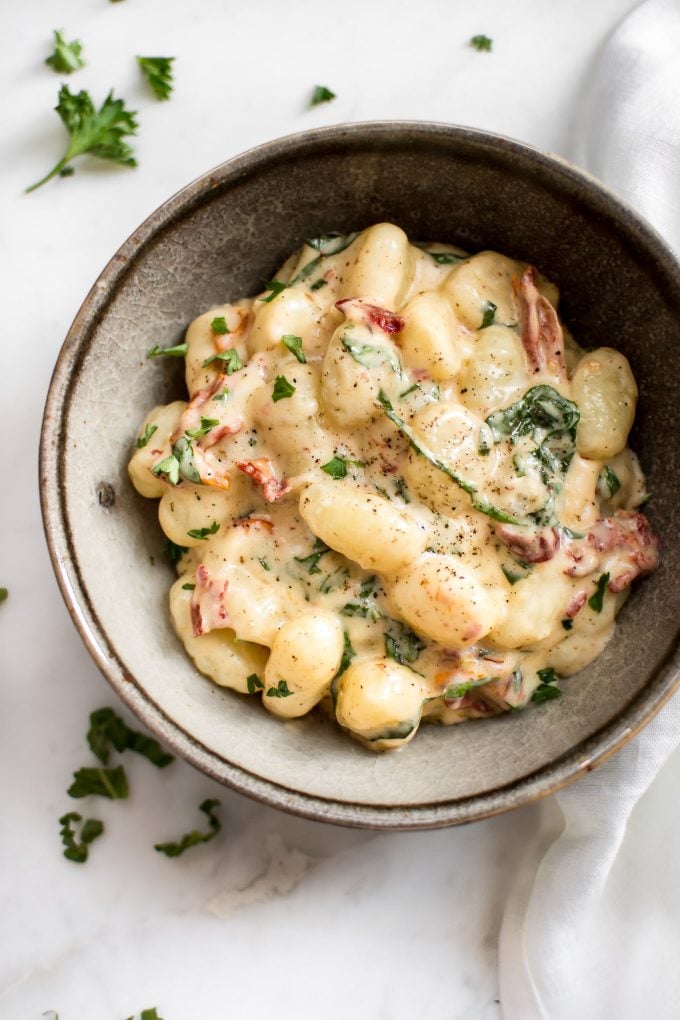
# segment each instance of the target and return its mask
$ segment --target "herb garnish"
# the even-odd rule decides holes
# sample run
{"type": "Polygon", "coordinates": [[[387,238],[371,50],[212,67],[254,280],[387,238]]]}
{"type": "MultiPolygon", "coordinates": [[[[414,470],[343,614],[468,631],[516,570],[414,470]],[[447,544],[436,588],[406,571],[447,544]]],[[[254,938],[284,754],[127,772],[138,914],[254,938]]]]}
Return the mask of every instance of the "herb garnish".
{"type": "Polygon", "coordinates": [[[336,94],[334,93],[326,86],[316,85],[314,88],[309,104],[309,109],[323,103],[329,102],[336,98],[336,94]]]}
{"type": "Polygon", "coordinates": [[[82,43],[78,39],[67,43],[61,30],[54,30],[54,51],[44,62],[56,72],[62,74],[69,74],[80,69],[85,66],[85,61],[81,58],[82,48],[82,43]]]}
{"type": "Polygon", "coordinates": [[[345,604],[340,611],[342,615],[349,616],[360,616],[364,618],[369,618],[374,621],[381,618],[382,615],[373,601],[375,594],[374,590],[378,580],[376,576],[371,576],[363,581],[359,590],[359,602],[345,604]]]}
{"type": "Polygon", "coordinates": [[[232,347],[225,351],[216,354],[206,359],[203,363],[202,367],[206,367],[217,361],[224,362],[223,370],[228,376],[243,368],[243,363],[237,350],[232,347]]]}
{"type": "Polygon", "coordinates": [[[305,364],[306,362],[306,357],[302,348],[302,338],[291,334],[282,335],[281,341],[285,347],[289,350],[300,363],[305,364]]]}
{"type": "Polygon", "coordinates": [[[197,584],[188,582],[182,585],[182,590],[191,591],[195,590],[197,584]]]}
{"type": "Polygon", "coordinates": [[[65,154],[48,174],[25,190],[30,193],[44,184],[63,170],[72,159],[86,153],[129,167],[137,167],[132,148],[123,140],[125,136],[135,134],[137,129],[136,113],[125,109],[123,100],[114,99],[112,90],[97,111],[90,96],[85,90],[73,95],[67,85],[62,85],[55,109],[69,134],[69,143],[65,154]]]}
{"type": "Polygon", "coordinates": [[[417,661],[421,651],[425,648],[425,643],[412,631],[397,621],[393,621],[390,625],[390,629],[384,634],[385,654],[404,666],[417,661]]]}
{"type": "Polygon", "coordinates": [[[321,466],[321,470],[326,473],[334,479],[338,480],[346,477],[348,472],[348,465],[363,467],[363,462],[347,459],[336,454],[329,462],[321,466]]]}
{"type": "Polygon", "coordinates": [[[468,256],[451,252],[436,252],[426,249],[423,250],[439,265],[451,265],[466,260],[468,256]]]}
{"type": "Polygon", "coordinates": [[[291,384],[286,378],[285,376],[277,376],[275,382],[272,393],[272,398],[273,402],[277,402],[282,399],[290,398],[296,391],[296,387],[291,384]]]}
{"type": "Polygon", "coordinates": [[[4,602],[8,597],[8,593],[9,595],[8,589],[5,587],[0,587],[0,603],[4,602]]]}
{"type": "Polygon", "coordinates": [[[294,694],[294,692],[289,689],[286,680],[282,679],[278,681],[277,687],[270,687],[266,692],[266,697],[281,698],[285,698],[294,694]]]}
{"type": "Polygon", "coordinates": [[[97,819],[89,819],[85,821],[80,830],[80,842],[77,841],[75,829],[71,826],[82,821],[82,816],[75,812],[68,812],[59,819],[61,840],[64,846],[63,856],[69,860],[78,863],[83,863],[88,859],[89,845],[104,832],[104,823],[97,819]]]}
{"type": "Polygon", "coordinates": [[[553,668],[545,668],[537,671],[540,682],[538,686],[532,694],[531,701],[536,702],[541,702],[554,699],[561,697],[563,692],[555,685],[559,678],[553,668]]]}
{"type": "Polygon", "coordinates": [[[187,535],[192,538],[202,540],[207,540],[209,536],[217,533],[221,525],[216,521],[215,521],[208,527],[203,527],[199,529],[192,529],[187,531],[187,535]]]}
{"type": "Polygon", "coordinates": [[[162,356],[183,357],[185,356],[188,350],[188,343],[180,343],[180,344],[166,348],[162,348],[158,345],[155,345],[152,349],[148,351],[146,357],[149,358],[153,358],[162,356]]]}
{"type": "Polygon", "coordinates": [[[599,613],[602,611],[605,593],[610,579],[609,573],[605,573],[601,575],[596,583],[596,591],[588,600],[588,605],[594,612],[599,613]]]}
{"type": "Polygon", "coordinates": [[[177,564],[183,555],[188,552],[188,547],[183,547],[173,542],[172,540],[168,539],[166,543],[163,551],[173,563],[177,564]]]}
{"type": "Polygon", "coordinates": [[[403,500],[407,504],[411,502],[411,500],[405,480],[401,477],[397,477],[394,483],[397,496],[403,500]]]}
{"type": "Polygon", "coordinates": [[[147,446],[150,440],[159,427],[154,424],[146,424],[143,435],[138,438],[135,445],[137,449],[141,449],[147,446]]]}
{"type": "Polygon", "coordinates": [[[163,474],[172,485],[178,485],[180,475],[189,482],[196,484],[201,484],[201,478],[195,464],[191,440],[182,435],[173,445],[172,454],[152,467],[152,473],[158,477],[163,474]]]}
{"type": "Polygon", "coordinates": [[[210,325],[211,331],[217,335],[225,335],[230,333],[225,316],[220,316],[212,319],[210,325]]]}
{"type": "Polygon", "coordinates": [[[68,795],[74,798],[80,798],[91,795],[102,796],[112,800],[127,798],[129,792],[126,774],[122,765],[114,768],[83,767],[74,772],[74,780],[67,791],[68,795]]]}
{"type": "Polygon", "coordinates": [[[371,369],[382,363],[387,363],[394,373],[402,375],[402,367],[396,354],[390,348],[369,344],[362,344],[355,342],[345,334],[341,341],[343,349],[350,354],[355,361],[364,367],[371,369]]]}
{"type": "Polygon", "coordinates": [[[486,676],[476,680],[468,681],[447,688],[442,695],[443,699],[448,700],[455,700],[464,697],[469,691],[473,689],[489,683],[493,678],[486,676]]]}
{"type": "Polygon", "coordinates": [[[119,752],[130,750],[141,755],[158,768],[163,768],[173,761],[174,757],[165,751],[157,741],[143,733],[132,729],[110,707],[104,707],[91,713],[87,741],[90,748],[95,755],[104,765],[108,765],[111,745],[119,752]]]}
{"type": "Polygon", "coordinates": [[[322,572],[318,565],[319,559],[326,553],[330,551],[329,547],[320,539],[316,537],[312,553],[305,557],[294,557],[295,561],[307,567],[310,575],[322,572]]]}
{"type": "Polygon", "coordinates": [[[200,421],[200,427],[186,430],[186,435],[195,439],[203,437],[214,428],[220,424],[219,419],[212,419],[201,416],[200,421]]]}
{"type": "Polygon", "coordinates": [[[267,559],[263,557],[258,557],[258,560],[263,569],[270,573],[272,568],[267,559]]]}
{"type": "Polygon", "coordinates": [[[561,620],[561,624],[563,628],[567,631],[571,630],[574,624],[574,620],[570,618],[566,618],[561,620]]]}
{"type": "Polygon", "coordinates": [[[605,465],[602,469],[598,477],[597,490],[599,495],[605,499],[611,499],[621,487],[621,482],[617,475],[611,467],[605,465]]]}
{"type": "Polygon", "coordinates": [[[506,578],[511,585],[515,584],[528,576],[532,569],[531,565],[527,563],[522,562],[517,565],[522,568],[518,571],[511,568],[501,563],[501,569],[506,578]]]}
{"type": "Polygon", "coordinates": [[[259,690],[264,689],[264,684],[258,675],[253,673],[246,678],[247,689],[250,694],[255,694],[259,690]]]}
{"type": "Polygon", "coordinates": [[[288,287],[288,284],[282,282],[277,280],[271,280],[266,285],[265,290],[269,292],[269,296],[258,299],[265,303],[269,303],[275,299],[280,293],[288,287]]]}
{"type": "Polygon", "coordinates": [[[172,64],[176,58],[172,57],[150,57],[136,56],[137,62],[146,81],[158,100],[169,100],[173,87],[172,64]]]}
{"type": "Polygon", "coordinates": [[[171,858],[178,857],[188,849],[199,844],[212,840],[222,828],[221,822],[214,813],[214,809],[220,805],[220,801],[215,799],[206,799],[199,806],[199,810],[207,816],[210,831],[206,832],[194,830],[182,836],[179,842],[170,842],[155,844],[155,849],[171,858]]]}
{"type": "Polygon", "coordinates": [[[312,291],[316,291],[326,286],[328,281],[322,277],[318,279],[312,284],[310,288],[312,291]]]}
{"type": "Polygon", "coordinates": [[[518,520],[484,499],[477,498],[477,487],[471,482],[463,478],[438,459],[423,445],[417,439],[413,431],[402,418],[397,415],[383,390],[378,392],[378,401],[386,415],[407,438],[411,447],[419,454],[424,457],[436,468],[441,471],[470,496],[473,508],[495,520],[506,523],[514,524],[522,526],[524,522],[518,520]]]}
{"type": "MultiPolygon", "coordinates": [[[[162,1020],[164,1019],[158,1015],[156,1007],[142,1010],[139,1016],[139,1020],[162,1020]]],[[[127,1020],[136,1020],[136,1017],[132,1016],[127,1018],[127,1020]]],[[[118,0],[111,0],[111,2],[118,2],[118,0]]]]}
{"type": "Polygon", "coordinates": [[[482,306],[482,311],[483,315],[481,324],[479,330],[484,329],[494,324],[497,307],[492,301],[485,301],[482,306]]]}
{"type": "Polygon", "coordinates": [[[478,51],[481,52],[492,52],[493,40],[489,37],[483,34],[477,34],[470,39],[470,45],[478,51]]]}
{"type": "Polygon", "coordinates": [[[335,679],[342,675],[347,669],[356,655],[356,653],[352,645],[348,632],[344,630],[343,637],[343,651],[339,667],[335,679]]]}

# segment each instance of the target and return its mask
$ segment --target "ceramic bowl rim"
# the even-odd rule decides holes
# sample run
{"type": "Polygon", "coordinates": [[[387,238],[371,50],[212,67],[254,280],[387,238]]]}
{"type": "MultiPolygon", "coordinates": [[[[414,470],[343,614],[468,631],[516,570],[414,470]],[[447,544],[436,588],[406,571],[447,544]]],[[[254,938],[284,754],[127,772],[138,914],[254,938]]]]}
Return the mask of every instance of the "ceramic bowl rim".
{"type": "Polygon", "coordinates": [[[468,127],[431,121],[377,120],[316,128],[274,139],[235,156],[192,181],[154,210],[120,247],[97,278],[76,315],[60,351],[47,394],[40,440],[39,471],[40,500],[47,545],[61,593],[81,638],[107,681],[145,726],[177,754],[214,779],[265,804],[314,820],[369,829],[396,830],[436,828],[482,819],[531,803],[568,785],[609,758],[649,722],[680,685],[680,658],[676,644],[649,682],[614,719],[561,756],[532,773],[488,792],[449,801],[394,806],[345,802],[297,791],[256,775],[203,746],[198,739],[169,718],[125,668],[91,604],[72,543],[63,487],[64,454],[58,441],[69,414],[72,377],[89,342],[92,329],[139,256],[155,237],[198,206],[215,189],[252,174],[283,158],[313,154],[315,147],[346,141],[377,144],[418,134],[422,139],[450,138],[464,144],[492,145],[527,159],[543,170],[574,184],[585,198],[593,196],[606,205],[608,214],[618,225],[627,224],[664,270],[680,280],[680,267],[671,249],[655,230],[596,178],[560,157],[499,134],[468,127]]]}

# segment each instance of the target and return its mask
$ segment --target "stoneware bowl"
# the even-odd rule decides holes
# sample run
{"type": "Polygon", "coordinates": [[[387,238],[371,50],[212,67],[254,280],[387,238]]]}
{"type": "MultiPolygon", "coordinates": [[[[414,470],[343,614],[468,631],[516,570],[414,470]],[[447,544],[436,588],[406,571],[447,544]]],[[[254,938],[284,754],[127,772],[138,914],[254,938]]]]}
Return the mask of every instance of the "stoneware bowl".
{"type": "Polygon", "coordinates": [[[680,616],[677,443],[680,376],[677,371],[680,334],[680,270],[669,250],[652,229],[592,179],[562,161],[505,138],[447,125],[398,122],[335,126],[274,141],[229,161],[185,188],[154,213],[113,256],[80,309],[59,356],[46,406],[41,451],[41,494],[48,543],[62,593],[86,645],[119,696],[162,741],[208,775],[271,805],[313,818],[376,829],[433,827],[479,819],[529,802],[563,786],[606,758],[647,722],[676,688],[679,677],[675,635],[680,616]],[[633,444],[649,474],[650,516],[662,539],[661,568],[637,586],[622,612],[616,637],[595,664],[565,683],[563,699],[499,718],[447,728],[424,725],[414,741],[398,753],[375,755],[352,741],[335,726],[314,717],[284,726],[252,700],[218,688],[196,672],[171,627],[166,598],[174,573],[163,557],[155,504],[138,497],[127,479],[126,462],[145,409],[181,395],[179,366],[145,359],[150,344],[176,344],[194,316],[215,304],[259,291],[288,253],[305,238],[333,230],[349,232],[382,220],[395,221],[414,239],[452,241],[472,251],[488,247],[535,264],[561,287],[562,315],[583,346],[613,345],[628,355],[641,389],[633,444]]]}

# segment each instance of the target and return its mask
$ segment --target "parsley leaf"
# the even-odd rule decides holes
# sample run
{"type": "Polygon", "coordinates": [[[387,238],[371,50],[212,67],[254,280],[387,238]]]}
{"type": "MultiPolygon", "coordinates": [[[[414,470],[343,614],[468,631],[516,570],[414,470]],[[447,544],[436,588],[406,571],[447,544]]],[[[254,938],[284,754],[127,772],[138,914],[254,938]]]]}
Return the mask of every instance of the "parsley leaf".
{"type": "Polygon", "coordinates": [[[157,767],[162,769],[175,759],[172,755],[166,752],[156,740],[138,731],[131,729],[122,718],[117,715],[113,709],[105,707],[90,713],[90,725],[87,735],[87,742],[94,755],[105,765],[109,764],[110,744],[119,752],[131,750],[141,755],[157,767]]]}
{"type": "Polygon", "coordinates": [[[321,470],[329,475],[336,480],[346,478],[348,465],[363,466],[363,462],[347,459],[341,456],[336,455],[328,462],[321,466],[321,470]]]}
{"type": "Polygon", "coordinates": [[[30,193],[61,172],[73,158],[86,153],[129,167],[136,167],[137,163],[132,148],[123,140],[125,136],[135,134],[138,126],[135,112],[126,110],[123,100],[114,99],[112,90],[97,111],[90,96],[85,90],[73,95],[67,85],[62,85],[55,109],[69,134],[69,143],[65,154],[48,174],[25,190],[30,193]]]}
{"type": "MultiPolygon", "coordinates": [[[[159,1015],[156,1007],[142,1010],[139,1016],[139,1020],[164,1020],[159,1015]]],[[[127,1017],[127,1020],[136,1020],[136,1016],[127,1017]]],[[[117,0],[112,0],[112,2],[117,2],[117,0]]]]}
{"type": "Polygon", "coordinates": [[[230,331],[224,316],[220,316],[212,319],[210,326],[212,332],[218,335],[227,335],[230,331]]]}
{"type": "Polygon", "coordinates": [[[437,252],[424,249],[427,254],[439,265],[451,265],[466,260],[468,256],[451,252],[437,252]]]}
{"type": "Polygon", "coordinates": [[[54,52],[45,60],[45,64],[51,67],[56,72],[62,74],[69,74],[80,69],[85,66],[85,61],[81,58],[82,44],[78,39],[68,43],[60,30],[54,30],[54,52]]]}
{"type": "Polygon", "coordinates": [[[69,860],[78,863],[83,863],[87,860],[89,851],[88,846],[104,832],[104,823],[97,819],[89,819],[85,821],[80,830],[80,843],[76,838],[76,832],[73,825],[82,821],[82,816],[75,812],[68,812],[59,819],[61,840],[64,846],[63,856],[69,860]]]}
{"type": "Polygon", "coordinates": [[[336,674],[336,678],[342,675],[347,669],[356,655],[356,653],[353,647],[348,633],[344,630],[343,637],[343,652],[338,670],[336,674]]]}
{"type": "Polygon", "coordinates": [[[128,786],[126,774],[122,765],[114,768],[81,768],[74,772],[74,780],[67,791],[68,795],[74,798],[80,798],[91,795],[102,796],[111,799],[125,799],[128,795],[128,786]]]}
{"type": "Polygon", "coordinates": [[[275,299],[280,293],[288,287],[288,284],[282,282],[277,280],[271,280],[266,285],[265,290],[269,292],[269,296],[258,299],[265,303],[269,303],[275,299]]]}
{"type": "Polygon", "coordinates": [[[284,376],[277,376],[275,382],[272,393],[272,398],[273,402],[277,402],[282,399],[289,398],[296,392],[296,387],[291,384],[284,376]]]}
{"type": "Polygon", "coordinates": [[[208,418],[201,416],[200,421],[200,427],[186,430],[186,435],[194,439],[203,437],[214,428],[220,424],[219,420],[208,418]]]}
{"type": "Polygon", "coordinates": [[[163,551],[174,564],[178,563],[182,556],[188,552],[188,547],[183,547],[173,542],[172,540],[168,539],[164,547],[163,551]]]}
{"type": "Polygon", "coordinates": [[[172,57],[150,57],[136,56],[137,62],[144,77],[158,100],[169,100],[173,88],[172,64],[176,58],[172,57]]]}
{"type": "Polygon", "coordinates": [[[485,301],[482,306],[482,311],[483,315],[481,324],[479,330],[484,329],[494,324],[497,307],[492,301],[485,301]]]}
{"type": "Polygon", "coordinates": [[[603,573],[596,583],[597,587],[595,592],[588,600],[588,605],[594,612],[599,613],[602,611],[605,594],[610,577],[609,573],[603,573]]]}
{"type": "Polygon", "coordinates": [[[177,857],[193,846],[212,840],[222,828],[221,822],[214,813],[214,808],[220,805],[220,801],[215,799],[206,799],[200,805],[198,809],[208,817],[209,831],[205,832],[194,830],[186,834],[177,842],[170,842],[155,844],[155,849],[171,858],[177,857]]]}
{"type": "Polygon", "coordinates": [[[270,687],[266,692],[266,697],[283,698],[293,695],[294,692],[289,689],[286,680],[279,680],[276,688],[270,687]]]}
{"type": "Polygon", "coordinates": [[[382,615],[375,604],[374,600],[375,594],[375,589],[378,579],[374,574],[363,581],[359,590],[359,603],[346,603],[340,611],[342,615],[349,616],[359,616],[373,620],[380,619],[382,615]]]}
{"type": "Polygon", "coordinates": [[[147,446],[150,440],[159,427],[154,424],[146,424],[144,432],[136,441],[136,448],[141,449],[147,446]]]}
{"type": "Polygon", "coordinates": [[[202,367],[206,367],[217,361],[224,362],[224,370],[228,376],[243,368],[243,363],[237,350],[232,347],[225,351],[216,354],[206,359],[203,363],[202,367]]]}
{"type": "Polygon", "coordinates": [[[486,676],[477,680],[467,681],[457,685],[448,687],[441,696],[446,700],[455,700],[463,697],[471,690],[488,683],[492,678],[486,676]]]}
{"type": "Polygon", "coordinates": [[[208,536],[216,534],[220,527],[220,524],[214,520],[210,527],[205,527],[198,529],[192,529],[187,531],[187,535],[195,539],[207,540],[208,536]]]}
{"type": "Polygon", "coordinates": [[[315,541],[312,553],[306,557],[294,557],[295,561],[307,567],[310,575],[322,572],[318,565],[319,559],[326,553],[330,551],[329,548],[321,539],[317,538],[315,541]]]}
{"type": "Polygon", "coordinates": [[[421,652],[425,647],[425,643],[413,632],[402,624],[394,621],[390,629],[384,634],[385,650],[386,655],[403,665],[408,665],[417,660],[421,652]]]}
{"type": "Polygon", "coordinates": [[[183,357],[187,354],[188,348],[187,342],[166,348],[162,348],[158,345],[155,345],[152,349],[147,352],[147,358],[152,358],[164,356],[183,357]]]}
{"type": "Polygon", "coordinates": [[[281,341],[285,347],[289,350],[300,363],[305,364],[306,362],[306,357],[302,348],[302,338],[291,334],[282,335],[281,341]]]}
{"type": "Polygon", "coordinates": [[[388,347],[366,344],[355,343],[349,336],[344,336],[341,341],[343,349],[358,363],[364,367],[371,369],[382,363],[387,363],[392,371],[400,375],[402,374],[402,367],[396,354],[388,347]]]}
{"type": "Polygon", "coordinates": [[[187,582],[182,585],[182,590],[192,591],[195,590],[196,585],[193,583],[187,582]]]}
{"type": "Polygon", "coordinates": [[[170,455],[153,466],[151,470],[153,474],[159,477],[164,474],[170,484],[175,485],[179,484],[179,463],[174,455],[170,455]]]}
{"type": "Polygon", "coordinates": [[[489,37],[483,34],[474,35],[470,40],[470,45],[478,51],[481,52],[492,52],[493,40],[489,37]]]}
{"type": "Polygon", "coordinates": [[[309,109],[323,103],[329,102],[336,98],[336,94],[334,93],[328,88],[326,86],[316,85],[314,88],[309,104],[309,109]]]}
{"type": "Polygon", "coordinates": [[[8,589],[5,587],[0,587],[0,603],[4,602],[8,597],[8,593],[9,595],[8,589]]]}
{"type": "Polygon", "coordinates": [[[246,678],[247,689],[250,694],[255,694],[259,690],[264,690],[264,684],[257,674],[253,673],[246,678]]]}
{"type": "Polygon", "coordinates": [[[536,671],[540,681],[539,685],[532,694],[531,699],[534,702],[541,702],[558,698],[562,696],[562,690],[555,685],[559,678],[552,666],[536,671]]]}
{"type": "Polygon", "coordinates": [[[604,499],[611,499],[618,492],[621,487],[621,482],[617,475],[611,467],[605,465],[602,469],[598,477],[597,490],[599,496],[604,499]]]}
{"type": "Polygon", "coordinates": [[[501,563],[501,569],[508,582],[512,585],[516,584],[520,580],[524,579],[528,576],[532,569],[531,564],[520,563],[518,566],[525,569],[515,570],[501,563]]]}

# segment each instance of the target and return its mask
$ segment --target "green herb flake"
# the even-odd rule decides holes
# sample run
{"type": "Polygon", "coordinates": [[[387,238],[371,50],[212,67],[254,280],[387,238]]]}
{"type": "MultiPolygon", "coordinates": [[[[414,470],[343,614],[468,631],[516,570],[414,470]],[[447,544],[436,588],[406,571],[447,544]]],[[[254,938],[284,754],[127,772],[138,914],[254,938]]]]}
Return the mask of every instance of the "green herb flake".
{"type": "Polygon", "coordinates": [[[109,761],[111,745],[120,753],[128,749],[141,755],[158,768],[164,768],[174,760],[173,756],[165,751],[156,740],[129,727],[124,720],[108,707],[104,707],[90,714],[90,723],[87,735],[88,745],[97,758],[106,766],[109,761]]]}
{"type": "Polygon", "coordinates": [[[597,486],[598,495],[604,499],[611,499],[618,492],[621,487],[621,483],[617,475],[611,467],[605,465],[599,474],[597,486]]]}
{"type": "Polygon", "coordinates": [[[203,527],[199,529],[192,529],[187,531],[187,535],[192,538],[199,540],[208,540],[209,536],[216,534],[221,526],[217,521],[215,521],[208,527],[203,527]]]}
{"type": "Polygon", "coordinates": [[[201,416],[200,421],[200,427],[186,430],[186,435],[195,439],[203,437],[214,428],[220,424],[219,419],[212,419],[201,416]]]}
{"type": "Polygon", "coordinates": [[[493,40],[489,37],[483,34],[477,34],[470,39],[470,45],[479,52],[492,52],[493,40]]]}
{"type": "Polygon", "coordinates": [[[327,280],[322,277],[318,279],[312,283],[310,289],[313,291],[317,291],[321,289],[327,285],[327,280]]]}
{"type": "Polygon", "coordinates": [[[0,587],[0,603],[7,601],[9,593],[7,587],[0,587]]]}
{"type": "MultiPolygon", "coordinates": [[[[158,1013],[156,1007],[142,1010],[139,1016],[139,1020],[164,1020],[158,1013]]],[[[137,1015],[126,1018],[128,1020],[137,1020],[137,1015]]],[[[111,2],[119,2],[119,0],[111,0],[111,2]]]]}
{"type": "Polygon", "coordinates": [[[266,283],[265,291],[268,292],[268,296],[258,299],[262,302],[269,303],[275,299],[283,290],[287,289],[288,284],[282,282],[277,280],[273,280],[266,283]]]}
{"type": "Polygon", "coordinates": [[[187,354],[188,348],[188,344],[185,342],[174,346],[166,348],[161,348],[160,346],[156,345],[148,351],[146,357],[149,358],[154,358],[164,356],[179,357],[183,357],[187,354]]]}
{"type": "Polygon", "coordinates": [[[266,697],[281,698],[285,698],[294,694],[294,692],[289,689],[286,680],[280,679],[276,687],[270,687],[266,692],[266,697]]]}
{"type": "Polygon", "coordinates": [[[340,663],[336,675],[336,679],[344,673],[350,665],[356,653],[352,645],[351,640],[347,631],[343,631],[343,649],[340,663]]]}
{"type": "Polygon", "coordinates": [[[257,674],[253,673],[247,677],[246,681],[248,693],[255,694],[259,690],[264,690],[264,684],[257,674]]]}
{"type": "Polygon", "coordinates": [[[321,569],[318,566],[319,559],[326,553],[330,551],[329,548],[321,539],[317,538],[315,541],[312,553],[305,557],[294,557],[295,561],[307,567],[309,575],[321,573],[321,569]]]}
{"type": "Polygon", "coordinates": [[[425,249],[427,254],[439,265],[453,265],[466,260],[467,256],[450,252],[436,252],[425,249]]]}
{"type": "Polygon", "coordinates": [[[136,113],[126,110],[123,100],[114,99],[112,90],[97,111],[90,96],[85,90],[75,94],[71,93],[67,85],[62,85],[55,109],[70,136],[65,154],[47,175],[25,190],[30,193],[54,177],[76,157],[87,153],[129,167],[136,167],[137,163],[132,148],[123,140],[126,136],[135,134],[137,129],[136,113]]]}
{"type": "Polygon", "coordinates": [[[137,449],[141,449],[147,446],[150,440],[159,427],[154,424],[146,424],[143,435],[137,439],[135,445],[137,449]]]}
{"type": "Polygon", "coordinates": [[[66,859],[78,863],[83,863],[88,859],[89,845],[104,832],[104,823],[97,819],[89,819],[85,821],[80,830],[78,842],[75,824],[82,822],[82,816],[75,812],[68,812],[59,819],[61,840],[64,847],[63,855],[66,859]]]}
{"type": "Polygon", "coordinates": [[[54,30],[54,51],[45,61],[46,65],[50,66],[54,71],[60,74],[69,74],[80,69],[85,66],[85,61],[81,58],[82,44],[78,39],[68,43],[60,30],[54,30]]]}
{"type": "Polygon", "coordinates": [[[194,830],[186,834],[177,842],[172,841],[163,843],[155,844],[155,850],[164,854],[170,858],[178,857],[191,847],[210,841],[218,834],[222,827],[221,822],[213,810],[220,805],[220,801],[215,799],[206,799],[199,806],[199,810],[208,817],[209,831],[205,832],[194,830]]]}
{"type": "Polygon", "coordinates": [[[216,354],[206,359],[203,363],[202,367],[207,367],[216,362],[223,362],[223,370],[229,376],[243,368],[243,363],[237,350],[232,347],[225,351],[216,354]]]}
{"type": "Polygon", "coordinates": [[[397,496],[402,499],[405,503],[409,504],[411,500],[405,480],[400,477],[396,478],[394,483],[397,496]]]}
{"type": "Polygon", "coordinates": [[[342,348],[359,364],[368,369],[376,368],[380,363],[385,363],[398,375],[402,375],[402,366],[396,354],[388,347],[369,344],[359,344],[346,335],[341,340],[342,348]]]}
{"type": "Polygon", "coordinates": [[[561,625],[565,631],[569,631],[573,628],[574,624],[574,620],[569,618],[561,619],[561,625]]]}
{"type": "Polygon", "coordinates": [[[540,703],[546,701],[556,699],[562,696],[562,690],[555,685],[559,678],[555,671],[551,666],[543,669],[538,670],[537,673],[540,683],[531,696],[531,701],[540,703]]]}
{"type": "Polygon", "coordinates": [[[404,666],[417,661],[421,651],[425,648],[425,644],[412,630],[395,621],[384,635],[385,654],[404,666]]]}
{"type": "Polygon", "coordinates": [[[483,315],[481,324],[479,330],[484,329],[494,324],[497,307],[492,301],[485,301],[482,306],[482,311],[483,315]]]}
{"type": "Polygon", "coordinates": [[[182,585],[182,590],[191,591],[195,590],[196,586],[195,583],[191,583],[187,582],[182,585]]]}
{"type": "Polygon", "coordinates": [[[188,547],[183,547],[173,542],[172,540],[168,539],[163,550],[173,564],[177,564],[184,554],[188,553],[188,547]]]}
{"type": "Polygon", "coordinates": [[[265,571],[270,572],[272,568],[267,559],[263,557],[258,557],[258,561],[265,571]]]}
{"type": "Polygon", "coordinates": [[[282,335],[281,341],[284,346],[289,350],[300,363],[305,364],[307,360],[302,348],[302,338],[291,334],[282,335]]]}
{"type": "Polygon", "coordinates": [[[275,383],[272,392],[272,398],[273,402],[277,402],[282,399],[290,398],[296,391],[296,387],[289,382],[285,376],[276,376],[275,383]]]}
{"type": "Polygon", "coordinates": [[[217,335],[227,335],[230,331],[224,316],[220,316],[212,319],[210,326],[213,333],[217,335]]]}
{"type": "Polygon", "coordinates": [[[522,563],[519,570],[516,570],[501,563],[501,569],[504,575],[510,584],[514,585],[521,580],[526,579],[532,569],[531,565],[522,563]]]}
{"type": "Polygon", "coordinates": [[[347,475],[348,464],[355,463],[340,456],[335,455],[329,462],[321,466],[321,470],[334,479],[339,480],[345,478],[347,475]]]}
{"type": "Polygon", "coordinates": [[[320,85],[315,85],[309,104],[309,109],[324,103],[330,102],[336,98],[336,94],[331,91],[328,87],[320,85]]]}
{"type": "Polygon", "coordinates": [[[158,100],[164,101],[169,99],[173,89],[173,72],[172,65],[175,59],[174,57],[149,57],[137,56],[136,59],[139,67],[147,83],[158,100]]]}
{"type": "Polygon", "coordinates": [[[471,690],[489,683],[492,678],[486,676],[476,680],[468,681],[460,684],[448,687],[442,695],[444,700],[456,700],[462,698],[471,690]]]}
{"type": "Polygon", "coordinates": [[[129,792],[126,774],[122,765],[114,768],[83,767],[74,772],[74,780],[67,791],[68,795],[74,798],[80,798],[92,795],[105,797],[113,800],[127,798],[129,792]]]}
{"type": "Polygon", "coordinates": [[[601,575],[596,583],[596,591],[588,600],[588,605],[594,612],[599,613],[602,611],[606,589],[610,579],[609,573],[605,573],[601,575]]]}

